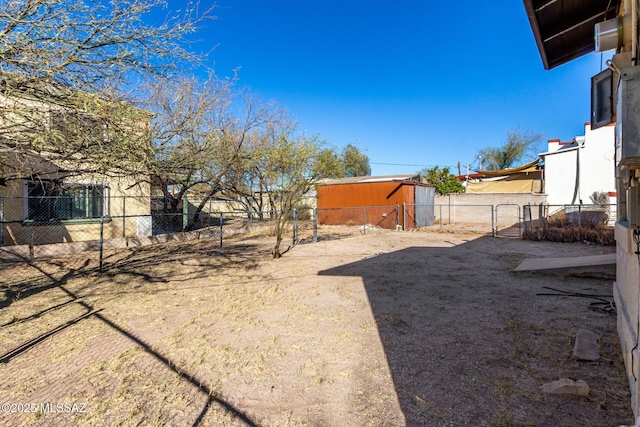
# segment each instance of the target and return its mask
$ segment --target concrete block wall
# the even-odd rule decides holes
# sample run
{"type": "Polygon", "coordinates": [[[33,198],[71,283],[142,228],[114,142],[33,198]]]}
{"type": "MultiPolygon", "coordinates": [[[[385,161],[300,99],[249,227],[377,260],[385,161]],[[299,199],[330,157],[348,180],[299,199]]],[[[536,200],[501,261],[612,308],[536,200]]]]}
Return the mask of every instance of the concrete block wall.
{"type": "Polygon", "coordinates": [[[441,214],[443,223],[491,223],[493,214],[499,226],[510,226],[518,222],[518,205],[520,208],[519,215],[522,216],[522,206],[530,204],[535,205],[546,202],[546,195],[542,195],[526,193],[461,193],[463,194],[435,195],[435,209],[436,223],[440,220],[441,214]],[[498,207],[496,216],[495,207],[498,207]]]}
{"type": "Polygon", "coordinates": [[[638,393],[640,381],[640,354],[638,350],[639,294],[640,272],[639,265],[639,258],[635,253],[638,249],[633,237],[633,230],[625,223],[618,222],[615,229],[616,245],[616,281],[613,288],[614,297],[617,310],[617,328],[623,354],[627,376],[631,393],[631,406],[636,417],[640,414],[639,410],[638,393]]]}

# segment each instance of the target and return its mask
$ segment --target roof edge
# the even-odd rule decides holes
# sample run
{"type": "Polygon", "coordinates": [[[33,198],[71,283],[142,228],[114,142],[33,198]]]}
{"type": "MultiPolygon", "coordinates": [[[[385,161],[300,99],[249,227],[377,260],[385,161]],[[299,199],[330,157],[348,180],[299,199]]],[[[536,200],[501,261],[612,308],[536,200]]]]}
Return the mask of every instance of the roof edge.
{"type": "Polygon", "coordinates": [[[529,19],[530,25],[534,34],[534,38],[539,51],[542,62],[545,70],[550,70],[551,68],[548,61],[542,40],[541,34],[534,8],[533,7],[532,0],[523,0],[523,2],[528,19],[529,19]]]}

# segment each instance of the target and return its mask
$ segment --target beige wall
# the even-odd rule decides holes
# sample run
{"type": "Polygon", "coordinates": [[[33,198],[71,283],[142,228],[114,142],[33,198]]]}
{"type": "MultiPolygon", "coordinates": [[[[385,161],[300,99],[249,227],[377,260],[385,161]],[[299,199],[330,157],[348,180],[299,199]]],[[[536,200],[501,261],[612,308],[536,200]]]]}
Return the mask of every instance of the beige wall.
{"type": "MultiPolygon", "coordinates": [[[[14,179],[6,186],[0,186],[0,197],[4,196],[1,208],[4,221],[11,222],[0,229],[0,245],[39,244],[83,241],[100,239],[100,219],[92,219],[64,220],[51,224],[23,222],[26,217],[25,188],[25,180],[14,179]]],[[[147,236],[151,233],[150,201],[150,190],[148,184],[139,184],[131,178],[117,178],[101,176],[80,175],[67,178],[69,182],[99,183],[108,185],[108,208],[105,213],[112,218],[104,223],[104,238],[147,236]],[[116,219],[124,215],[130,216],[134,215],[147,216],[138,218],[116,219]]],[[[3,133],[3,137],[11,137],[10,132],[14,132],[13,137],[17,140],[22,137],[30,138],[48,128],[50,112],[61,108],[27,96],[20,98],[16,97],[8,98],[0,94],[0,103],[5,113],[0,119],[0,127],[8,120],[9,114],[13,114],[13,122],[18,123],[23,122],[25,126],[16,126],[3,133]],[[36,127],[41,124],[42,130],[36,127]]],[[[3,159],[12,165],[16,165],[15,170],[4,171],[9,178],[14,178],[36,174],[44,178],[57,178],[59,169],[74,170],[85,169],[84,165],[57,163],[47,159],[47,152],[38,157],[29,157],[18,154],[9,154],[3,159]]],[[[146,129],[149,117],[146,113],[139,123],[142,129],[146,129]]],[[[139,132],[135,128],[131,132],[139,132]]]]}
{"type": "Polygon", "coordinates": [[[523,193],[461,193],[463,194],[436,195],[434,212],[437,224],[441,221],[446,224],[462,223],[477,224],[491,224],[494,217],[497,225],[504,226],[511,226],[518,222],[518,205],[522,216],[522,205],[546,203],[546,196],[523,193]]]}
{"type": "MultiPolygon", "coordinates": [[[[23,222],[25,218],[24,180],[11,181],[6,187],[0,187],[0,197],[7,196],[3,198],[3,219],[8,222],[0,233],[4,246],[31,244],[35,245],[96,240],[100,239],[100,219],[83,219],[58,221],[53,224],[23,222]]],[[[108,184],[108,200],[107,217],[103,224],[103,238],[108,239],[114,238],[147,236],[151,234],[150,199],[149,185],[145,183],[137,184],[130,178],[112,178],[88,177],[75,177],[69,181],[82,182],[99,182],[108,184]]]]}
{"type": "Polygon", "coordinates": [[[636,246],[633,240],[633,234],[631,229],[623,223],[617,223],[616,227],[617,275],[613,290],[617,311],[617,327],[631,393],[631,404],[635,414],[638,415],[638,392],[639,384],[633,377],[640,377],[640,354],[636,345],[638,341],[639,297],[639,268],[638,257],[635,253],[636,246]]]}

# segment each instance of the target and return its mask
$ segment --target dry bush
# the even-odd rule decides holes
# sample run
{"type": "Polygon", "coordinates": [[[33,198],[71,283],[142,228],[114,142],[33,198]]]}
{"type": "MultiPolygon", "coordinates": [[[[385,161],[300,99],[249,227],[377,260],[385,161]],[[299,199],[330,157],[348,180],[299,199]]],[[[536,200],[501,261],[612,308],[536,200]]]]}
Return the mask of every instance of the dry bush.
{"type": "Polygon", "coordinates": [[[569,225],[569,221],[565,209],[557,212],[550,215],[547,221],[549,227],[553,227],[556,228],[561,227],[565,227],[569,225]]]}
{"type": "Polygon", "coordinates": [[[596,227],[600,225],[604,225],[608,224],[609,218],[609,211],[608,207],[586,207],[579,211],[572,211],[568,212],[564,209],[561,210],[550,215],[547,221],[550,227],[558,227],[577,226],[579,223],[582,227],[589,226],[596,227]]]}
{"type": "Polygon", "coordinates": [[[531,230],[526,230],[522,235],[524,240],[562,242],[567,243],[583,241],[597,244],[605,246],[611,246],[615,245],[615,237],[613,228],[600,224],[594,225],[584,224],[580,227],[573,225],[568,225],[564,224],[558,227],[558,221],[554,224],[549,221],[549,224],[543,227],[536,227],[531,230]]]}
{"type": "MultiPolygon", "coordinates": [[[[543,218],[539,221],[539,225],[523,232],[523,240],[562,242],[568,243],[584,241],[604,245],[615,245],[614,229],[608,226],[610,211],[609,204],[600,204],[590,206],[581,206],[580,210],[570,209],[564,207],[554,212],[548,214],[547,219],[543,218]]],[[[591,199],[600,201],[600,199],[594,199],[595,195],[591,199]]]]}

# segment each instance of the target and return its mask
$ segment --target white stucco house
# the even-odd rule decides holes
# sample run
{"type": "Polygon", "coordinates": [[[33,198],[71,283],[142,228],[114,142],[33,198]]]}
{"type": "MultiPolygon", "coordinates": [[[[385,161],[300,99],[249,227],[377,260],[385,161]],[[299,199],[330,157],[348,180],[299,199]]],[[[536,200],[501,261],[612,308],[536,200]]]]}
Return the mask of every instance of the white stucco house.
{"type": "Polygon", "coordinates": [[[615,166],[615,125],[610,125],[591,130],[591,124],[586,122],[584,135],[575,137],[571,142],[563,142],[559,139],[552,139],[548,141],[547,151],[540,154],[544,161],[544,191],[547,195],[547,204],[552,205],[583,204],[592,204],[590,196],[595,192],[603,192],[609,194],[611,205],[616,203],[616,187],[614,170],[615,166]]]}

